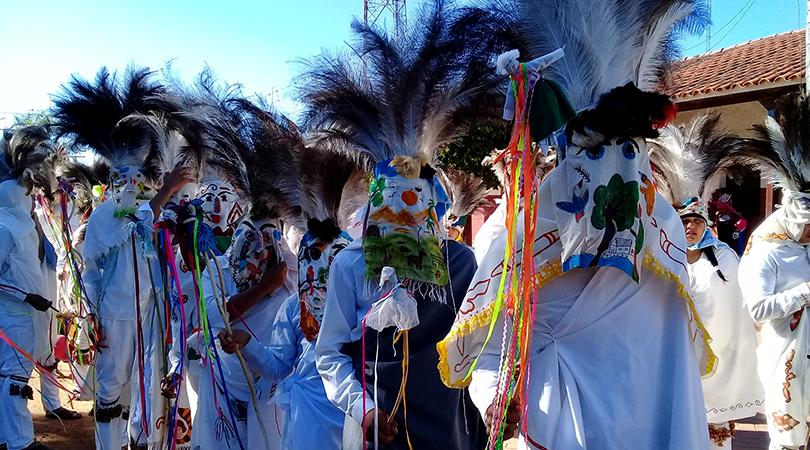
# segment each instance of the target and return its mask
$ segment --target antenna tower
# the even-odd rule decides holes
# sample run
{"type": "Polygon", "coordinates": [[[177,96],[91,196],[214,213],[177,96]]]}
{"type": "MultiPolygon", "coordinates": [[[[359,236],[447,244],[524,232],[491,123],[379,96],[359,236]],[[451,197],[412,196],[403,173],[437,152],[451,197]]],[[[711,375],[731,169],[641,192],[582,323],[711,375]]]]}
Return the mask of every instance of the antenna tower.
{"type": "MultiPolygon", "coordinates": [[[[706,28],[706,52],[709,52],[711,49],[711,21],[710,21],[706,28]]],[[[710,19],[711,19],[711,2],[710,0],[707,4],[708,11],[707,12],[710,19]]]]}
{"type": "Polygon", "coordinates": [[[397,39],[401,38],[405,33],[407,23],[406,0],[364,0],[364,20],[366,25],[371,26],[376,24],[384,13],[391,13],[393,19],[394,33],[397,39]]]}

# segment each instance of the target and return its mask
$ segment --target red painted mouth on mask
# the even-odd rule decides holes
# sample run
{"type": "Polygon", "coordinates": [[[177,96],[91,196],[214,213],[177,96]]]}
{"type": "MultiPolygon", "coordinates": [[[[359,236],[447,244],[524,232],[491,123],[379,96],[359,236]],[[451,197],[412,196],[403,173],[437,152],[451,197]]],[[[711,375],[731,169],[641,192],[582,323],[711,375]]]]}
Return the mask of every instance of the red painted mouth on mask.
{"type": "Polygon", "coordinates": [[[215,223],[219,223],[221,220],[221,216],[217,214],[213,214],[215,215],[212,215],[212,222],[215,223]]]}

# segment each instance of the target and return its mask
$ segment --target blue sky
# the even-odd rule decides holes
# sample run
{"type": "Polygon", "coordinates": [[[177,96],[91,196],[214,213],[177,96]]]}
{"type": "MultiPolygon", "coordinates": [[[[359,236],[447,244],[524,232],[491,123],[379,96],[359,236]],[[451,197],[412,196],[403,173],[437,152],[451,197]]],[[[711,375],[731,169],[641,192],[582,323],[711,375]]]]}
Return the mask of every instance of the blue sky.
{"type": "MultiPolygon", "coordinates": [[[[318,54],[322,48],[338,48],[351,38],[349,25],[353,17],[363,17],[363,0],[232,0],[228,1],[192,0],[79,0],[68,2],[57,0],[0,0],[0,41],[3,45],[0,75],[0,127],[11,125],[10,114],[48,108],[50,95],[75,74],[91,79],[103,64],[114,70],[122,70],[131,62],[157,69],[169,60],[184,79],[191,79],[207,62],[222,81],[242,84],[248,93],[258,92],[270,96],[279,108],[289,113],[295,110],[288,86],[299,70],[295,59],[318,54]]],[[[724,47],[776,33],[805,27],[805,0],[715,0],[712,7],[714,48],[724,47]],[[752,2],[746,14],[734,15],[752,2]]],[[[691,38],[684,43],[686,56],[705,52],[704,38],[691,38]]],[[[408,8],[411,15],[422,1],[409,0],[408,8]]]]}

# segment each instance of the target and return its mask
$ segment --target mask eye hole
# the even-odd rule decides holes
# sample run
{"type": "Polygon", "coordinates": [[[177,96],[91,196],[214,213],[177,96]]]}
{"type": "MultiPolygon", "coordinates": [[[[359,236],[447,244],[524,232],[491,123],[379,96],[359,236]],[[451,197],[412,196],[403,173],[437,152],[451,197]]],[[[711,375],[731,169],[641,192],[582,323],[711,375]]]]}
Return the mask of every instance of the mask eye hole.
{"type": "Polygon", "coordinates": [[[625,158],[631,160],[635,158],[638,151],[638,145],[633,139],[628,138],[620,140],[616,142],[622,145],[622,153],[625,158]]]}
{"type": "Polygon", "coordinates": [[[598,160],[602,158],[604,154],[605,150],[603,143],[598,145],[587,149],[585,152],[587,157],[592,160],[598,160]]]}

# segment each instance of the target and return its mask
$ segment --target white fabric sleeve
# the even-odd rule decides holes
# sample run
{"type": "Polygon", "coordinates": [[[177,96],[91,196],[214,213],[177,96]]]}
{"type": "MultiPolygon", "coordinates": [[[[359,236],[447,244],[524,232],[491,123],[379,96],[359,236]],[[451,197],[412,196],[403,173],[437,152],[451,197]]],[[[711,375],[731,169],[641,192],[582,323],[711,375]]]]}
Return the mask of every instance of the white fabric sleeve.
{"type": "Polygon", "coordinates": [[[150,227],[150,228],[154,226],[155,218],[150,204],[147,201],[145,204],[140,206],[136,212],[136,216],[139,221],[142,221],[150,227]]]}
{"type": "MultiPolygon", "coordinates": [[[[0,227],[0,268],[4,265],[14,245],[13,237],[10,231],[3,227],[0,227]]],[[[5,298],[22,302],[26,299],[26,295],[14,289],[2,289],[5,298]]]]}
{"type": "MultiPolygon", "coordinates": [[[[182,333],[183,329],[181,321],[186,321],[186,317],[183,317],[182,312],[178,310],[177,313],[180,320],[176,322],[172,321],[171,332],[173,345],[168,352],[168,356],[169,368],[168,373],[173,374],[179,374],[180,370],[180,366],[183,358],[182,351],[182,347],[188,336],[184,336],[182,333]]],[[[188,322],[185,324],[186,334],[189,334],[193,327],[188,322]]],[[[187,308],[192,307],[193,301],[190,301],[184,305],[187,308]]],[[[189,350],[186,347],[186,352],[189,350]]]]}
{"type": "Polygon", "coordinates": [[[776,263],[767,253],[752,253],[743,258],[739,267],[739,284],[751,316],[755,322],[762,322],[768,320],[788,317],[804,307],[810,300],[810,287],[805,281],[792,288],[779,292],[775,292],[775,287],[777,274],[776,263]]]}
{"type": "Polygon", "coordinates": [[[501,341],[499,337],[503,335],[503,331],[504,323],[503,314],[500,314],[493,330],[492,337],[484,348],[472,373],[472,378],[468,388],[471,399],[480,412],[483,420],[486,418],[486,411],[495,399],[496,394],[499,370],[501,347],[501,341]]]}
{"type": "Polygon", "coordinates": [[[87,296],[88,302],[94,306],[97,312],[99,305],[99,297],[102,279],[102,272],[96,260],[92,259],[84,259],[84,268],[82,272],[82,280],[87,296]]]}
{"type": "Polygon", "coordinates": [[[225,329],[225,324],[219,309],[219,303],[224,299],[227,303],[229,291],[228,286],[221,287],[216,266],[212,259],[208,259],[205,264],[210,265],[210,269],[201,267],[201,289],[203,292],[208,321],[213,334],[212,339],[223,329],[225,329]],[[213,273],[216,290],[212,286],[210,275],[213,273]]]}
{"type": "Polygon", "coordinates": [[[501,202],[493,213],[487,219],[475,235],[473,242],[473,247],[477,263],[481,264],[492,243],[502,232],[506,230],[506,197],[502,195],[501,202]]]}
{"type": "Polygon", "coordinates": [[[252,338],[244,348],[242,353],[249,367],[257,372],[271,383],[277,383],[287,377],[294,370],[298,357],[299,343],[303,336],[299,326],[300,321],[296,319],[296,310],[298,306],[298,296],[296,295],[288,298],[278,312],[275,318],[270,339],[265,345],[252,338]]]}
{"type": "Polygon", "coordinates": [[[326,393],[330,401],[362,425],[365,413],[375,408],[372,398],[363,391],[362,385],[355,375],[355,371],[351,357],[341,352],[343,346],[352,342],[351,331],[358,326],[356,313],[357,295],[355,291],[353,267],[347,263],[349,254],[341,253],[336,258],[331,266],[327,292],[327,298],[322,323],[316,343],[315,351],[317,368],[323,380],[326,393]],[[363,401],[364,397],[366,406],[363,412],[363,401]]]}

